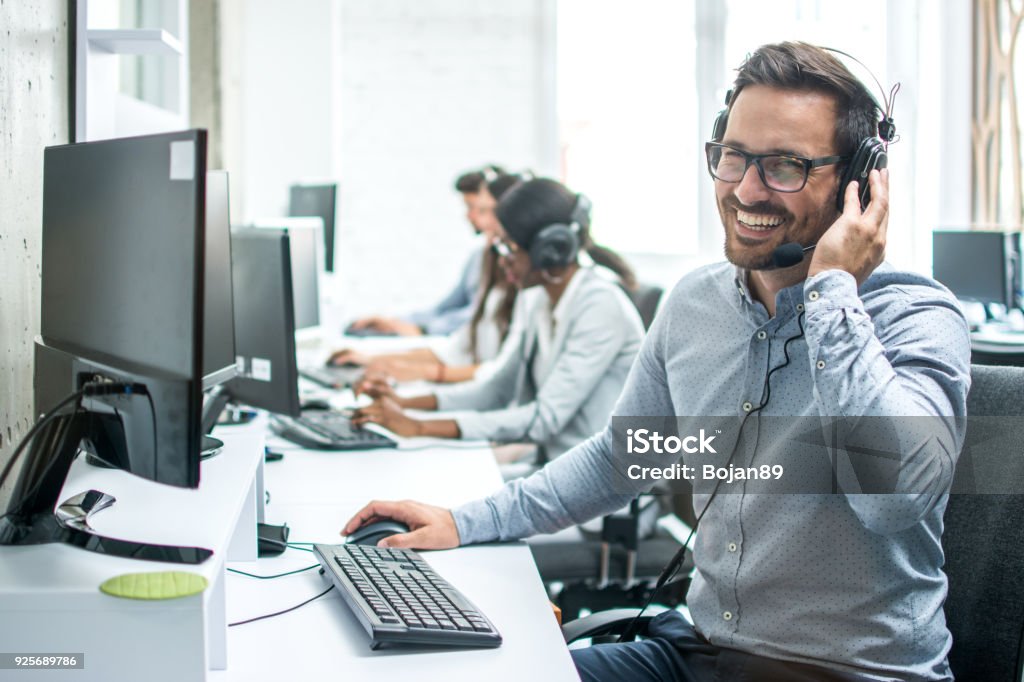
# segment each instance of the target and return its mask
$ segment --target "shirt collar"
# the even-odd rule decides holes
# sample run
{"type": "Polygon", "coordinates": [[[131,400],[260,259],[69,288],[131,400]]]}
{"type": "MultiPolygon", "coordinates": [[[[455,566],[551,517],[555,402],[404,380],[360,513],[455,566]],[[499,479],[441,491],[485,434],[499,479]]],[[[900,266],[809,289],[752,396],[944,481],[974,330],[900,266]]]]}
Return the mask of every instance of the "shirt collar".
{"type": "Polygon", "coordinates": [[[580,267],[572,276],[566,288],[551,313],[551,317],[556,326],[558,325],[566,315],[572,300],[577,293],[581,286],[582,281],[589,275],[591,268],[580,267]]]}
{"type": "MultiPolygon", "coordinates": [[[[779,291],[776,295],[776,318],[783,320],[798,312],[798,305],[802,310],[804,279],[779,291]]],[[[742,301],[759,310],[764,310],[764,306],[759,301],[754,299],[749,287],[749,270],[738,266],[734,266],[734,283],[739,296],[742,301]]]]}

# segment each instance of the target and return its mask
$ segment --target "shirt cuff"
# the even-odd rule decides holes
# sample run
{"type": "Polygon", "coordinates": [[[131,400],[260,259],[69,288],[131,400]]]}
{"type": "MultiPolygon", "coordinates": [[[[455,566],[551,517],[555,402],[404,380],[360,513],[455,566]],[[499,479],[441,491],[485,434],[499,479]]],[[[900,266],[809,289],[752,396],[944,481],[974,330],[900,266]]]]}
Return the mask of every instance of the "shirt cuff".
{"type": "Polygon", "coordinates": [[[461,545],[486,542],[498,539],[499,533],[491,508],[486,499],[479,499],[462,505],[452,510],[452,516],[455,522],[461,545]]]}
{"type": "Polygon", "coordinates": [[[490,436],[484,426],[484,421],[480,413],[470,412],[465,412],[454,416],[454,420],[458,425],[460,433],[460,438],[464,440],[487,440],[490,436]]]}
{"type": "Polygon", "coordinates": [[[844,308],[863,308],[863,303],[859,297],[856,280],[853,275],[843,270],[831,269],[819,273],[805,281],[804,288],[804,303],[808,314],[812,314],[816,311],[820,311],[844,308]]]}

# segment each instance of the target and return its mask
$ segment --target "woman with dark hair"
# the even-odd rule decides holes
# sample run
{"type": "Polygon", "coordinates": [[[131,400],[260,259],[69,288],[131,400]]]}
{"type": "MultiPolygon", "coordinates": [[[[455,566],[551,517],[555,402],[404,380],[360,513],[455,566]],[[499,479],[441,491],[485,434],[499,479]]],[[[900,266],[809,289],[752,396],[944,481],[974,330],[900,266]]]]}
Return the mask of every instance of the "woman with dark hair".
{"type": "MultiPolygon", "coordinates": [[[[455,383],[473,379],[482,364],[495,361],[511,329],[517,289],[509,284],[498,262],[498,258],[493,249],[487,249],[482,256],[479,289],[475,298],[473,313],[469,321],[451,334],[443,345],[432,348],[418,348],[402,352],[370,355],[350,349],[338,351],[332,355],[330,361],[338,365],[349,363],[365,366],[368,376],[383,379],[391,378],[401,381],[425,380],[440,383],[455,383]]],[[[479,193],[491,199],[490,205],[494,206],[506,192],[521,181],[521,175],[501,173],[493,176],[479,188],[479,193]]],[[[493,209],[477,214],[478,229],[492,242],[500,236],[501,230],[493,209]]]]}
{"type": "Polygon", "coordinates": [[[439,387],[432,394],[409,398],[397,396],[386,382],[366,379],[356,389],[375,398],[374,404],[354,412],[354,423],[375,422],[402,436],[426,436],[534,443],[539,447],[539,460],[555,457],[604,427],[644,335],[639,316],[619,285],[578,262],[579,251],[585,250],[594,261],[608,266],[629,286],[634,280],[632,271],[617,254],[594,244],[589,235],[589,201],[550,179],[534,179],[515,186],[500,202],[496,212],[505,234],[496,245],[507,281],[520,290],[537,287],[538,295],[529,297],[518,313],[524,314],[518,332],[505,343],[515,344],[487,377],[457,386],[439,387]],[[404,409],[461,411],[452,419],[422,420],[406,416],[404,409]]]}

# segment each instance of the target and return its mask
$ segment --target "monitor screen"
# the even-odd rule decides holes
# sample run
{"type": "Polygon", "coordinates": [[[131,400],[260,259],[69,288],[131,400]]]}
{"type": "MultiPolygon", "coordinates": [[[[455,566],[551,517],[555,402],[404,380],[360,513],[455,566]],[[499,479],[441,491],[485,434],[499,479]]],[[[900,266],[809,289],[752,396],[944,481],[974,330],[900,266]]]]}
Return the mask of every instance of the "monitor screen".
{"type": "Polygon", "coordinates": [[[297,330],[320,326],[319,309],[317,251],[317,229],[297,227],[289,229],[292,279],[294,299],[295,326],[297,330]]]}
{"type": "Polygon", "coordinates": [[[933,277],[946,286],[961,300],[1012,305],[1016,287],[1013,282],[1014,270],[1013,235],[1001,232],[987,231],[934,231],[933,236],[933,277]]]}
{"type": "Polygon", "coordinates": [[[298,416],[300,412],[295,346],[295,323],[289,231],[263,228],[232,229],[233,283],[236,344],[240,373],[225,386],[235,400],[273,412],[290,416],[298,416]]]}
{"type": "Polygon", "coordinates": [[[312,216],[319,217],[323,220],[324,256],[324,267],[327,272],[334,272],[334,264],[335,220],[337,208],[337,184],[302,184],[290,186],[289,216],[312,216]]]}
{"type": "Polygon", "coordinates": [[[208,389],[233,377],[236,371],[232,285],[228,174],[224,171],[208,171],[206,185],[205,278],[204,284],[203,367],[203,390],[208,389]]]}

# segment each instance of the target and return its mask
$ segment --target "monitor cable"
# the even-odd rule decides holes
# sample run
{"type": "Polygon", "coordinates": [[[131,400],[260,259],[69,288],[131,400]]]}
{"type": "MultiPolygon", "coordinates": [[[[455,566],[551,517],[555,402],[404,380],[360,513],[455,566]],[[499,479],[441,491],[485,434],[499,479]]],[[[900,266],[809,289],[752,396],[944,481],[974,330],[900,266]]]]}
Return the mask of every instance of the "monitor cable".
{"type": "Polygon", "coordinates": [[[271,575],[262,575],[254,574],[231,568],[226,569],[228,572],[256,579],[267,580],[279,578],[302,573],[319,567],[321,564],[317,563],[306,567],[282,573],[271,575]]]}
{"type": "Polygon", "coordinates": [[[255,617],[241,621],[228,624],[228,627],[234,627],[278,616],[298,609],[324,596],[335,588],[333,584],[322,592],[292,607],[276,612],[255,617]]]}
{"type": "MultiPolygon", "coordinates": [[[[25,448],[43,427],[59,415],[61,409],[74,401],[75,405],[71,413],[73,415],[81,411],[82,398],[99,396],[144,394],[148,399],[152,418],[154,437],[154,454],[157,446],[156,431],[156,418],[155,407],[151,396],[145,384],[121,382],[88,382],[79,389],[63,399],[53,408],[41,417],[22,439],[0,474],[0,489],[3,486],[25,448]]],[[[69,427],[66,423],[55,440],[57,449],[61,449],[69,427]]]]}

